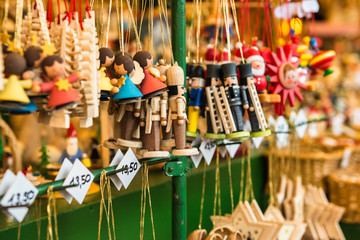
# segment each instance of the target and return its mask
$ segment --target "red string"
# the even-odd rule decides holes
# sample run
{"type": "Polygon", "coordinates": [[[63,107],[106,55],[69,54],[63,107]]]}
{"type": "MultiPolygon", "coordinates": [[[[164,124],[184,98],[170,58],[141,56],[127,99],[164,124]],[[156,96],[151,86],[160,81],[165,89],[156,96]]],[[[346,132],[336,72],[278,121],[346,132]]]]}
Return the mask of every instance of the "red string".
{"type": "Polygon", "coordinates": [[[272,6],[272,0],[270,0],[270,5],[269,14],[271,14],[275,29],[276,38],[278,39],[279,38],[278,27],[275,16],[272,6]]]}
{"type": "Polygon", "coordinates": [[[314,35],[317,39],[317,34],[315,21],[315,17],[314,12],[311,13],[312,17],[312,20],[313,30],[312,30],[314,34],[314,35]]]}
{"type": "Polygon", "coordinates": [[[70,26],[71,21],[71,17],[68,9],[67,0],[64,0],[65,10],[65,16],[63,18],[64,21],[67,17],[68,18],[69,24],[70,26]]]}
{"type": "Polygon", "coordinates": [[[81,29],[83,30],[83,26],[82,21],[83,23],[82,18],[82,5],[81,4],[82,0],[78,0],[79,6],[78,5],[79,9],[78,11],[79,13],[79,21],[81,29]]]}
{"type": "Polygon", "coordinates": [[[246,0],[246,13],[247,17],[246,15],[248,26],[248,34],[249,44],[251,44],[251,34],[250,23],[250,19],[249,4],[249,0],[246,0]]]}
{"type": "Polygon", "coordinates": [[[269,42],[272,44],[269,47],[273,50],[274,50],[273,43],[273,38],[271,26],[271,21],[269,11],[269,4],[268,0],[265,0],[266,8],[266,15],[267,19],[266,21],[268,24],[268,31],[270,36],[269,37],[269,42]]]}
{"type": "Polygon", "coordinates": [[[91,18],[90,10],[91,11],[92,10],[90,5],[89,4],[88,0],[84,1],[86,2],[86,9],[85,9],[87,13],[89,18],[91,18]]]}
{"type": "Polygon", "coordinates": [[[57,23],[60,24],[60,0],[57,0],[58,14],[57,19],[57,23]]]}
{"type": "Polygon", "coordinates": [[[257,6],[256,21],[254,31],[254,36],[257,36],[258,34],[258,28],[260,16],[260,0],[257,0],[257,6]]]}
{"type": "Polygon", "coordinates": [[[48,23],[48,27],[50,30],[52,18],[52,0],[48,0],[47,7],[47,18],[46,18],[48,23]]]}

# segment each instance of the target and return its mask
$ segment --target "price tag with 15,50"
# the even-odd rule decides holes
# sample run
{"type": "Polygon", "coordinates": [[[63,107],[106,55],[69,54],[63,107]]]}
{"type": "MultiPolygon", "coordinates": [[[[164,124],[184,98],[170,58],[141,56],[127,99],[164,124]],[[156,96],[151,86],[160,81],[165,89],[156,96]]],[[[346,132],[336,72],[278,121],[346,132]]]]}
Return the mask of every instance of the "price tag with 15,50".
{"type": "Polygon", "coordinates": [[[12,216],[19,222],[22,222],[29,209],[29,208],[34,201],[38,193],[38,189],[26,178],[22,172],[18,172],[14,182],[11,185],[2,199],[0,204],[4,207],[8,207],[7,212],[12,216]],[[18,207],[22,205],[24,207],[18,207]]]}
{"type": "Polygon", "coordinates": [[[64,186],[71,185],[77,185],[79,186],[68,188],[66,188],[66,191],[74,197],[76,201],[81,205],[93,181],[94,177],[92,173],[85,167],[79,159],[76,159],[74,163],[70,172],[66,178],[63,184],[64,186]]]}
{"type": "Polygon", "coordinates": [[[141,166],[135,155],[131,149],[130,147],[116,169],[119,170],[117,169],[127,168],[127,170],[125,170],[116,174],[117,176],[121,181],[125,188],[126,190],[129,185],[139,170],[141,166]]]}

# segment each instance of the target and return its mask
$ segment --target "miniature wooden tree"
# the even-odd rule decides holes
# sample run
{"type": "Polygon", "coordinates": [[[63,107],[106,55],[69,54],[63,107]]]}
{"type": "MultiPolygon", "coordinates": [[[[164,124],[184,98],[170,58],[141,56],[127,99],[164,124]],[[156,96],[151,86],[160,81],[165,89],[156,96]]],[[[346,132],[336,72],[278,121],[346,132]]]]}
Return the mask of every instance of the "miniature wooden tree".
{"type": "Polygon", "coordinates": [[[46,179],[47,174],[47,170],[46,167],[50,162],[49,163],[50,156],[46,153],[49,151],[46,144],[45,138],[43,138],[43,140],[42,145],[40,149],[41,155],[40,157],[41,161],[40,168],[40,172],[46,179]]]}

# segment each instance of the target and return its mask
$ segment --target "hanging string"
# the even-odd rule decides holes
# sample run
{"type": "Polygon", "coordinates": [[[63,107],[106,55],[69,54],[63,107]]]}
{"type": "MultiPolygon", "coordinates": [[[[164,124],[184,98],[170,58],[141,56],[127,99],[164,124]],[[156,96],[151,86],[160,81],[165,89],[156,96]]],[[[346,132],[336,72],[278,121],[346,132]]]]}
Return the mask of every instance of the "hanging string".
{"type": "MultiPolygon", "coordinates": [[[[269,5],[269,13],[271,16],[272,21],[274,26],[276,39],[279,39],[279,35],[280,36],[278,32],[278,26],[275,16],[274,11],[272,7],[272,0],[270,0],[269,5]]],[[[277,41],[274,41],[275,47],[274,45],[275,49],[277,45],[277,41]]]]}
{"type": "MultiPolygon", "coordinates": [[[[165,46],[164,33],[163,26],[162,13],[160,10],[159,12],[160,27],[161,33],[161,39],[163,51],[163,55],[162,57],[164,60],[166,51],[165,46]]],[[[159,7],[161,11],[161,2],[162,1],[158,0],[159,7]]]]}
{"type": "Polygon", "coordinates": [[[230,31],[230,21],[229,12],[228,1],[226,0],[222,2],[226,3],[224,5],[225,14],[223,15],[226,16],[225,19],[226,35],[227,40],[228,56],[229,54],[228,58],[230,61],[231,57],[231,51],[230,44],[231,46],[230,31]]]}
{"type": "Polygon", "coordinates": [[[4,9],[4,16],[2,24],[2,29],[4,33],[7,33],[7,28],[8,14],[9,4],[9,0],[5,0],[4,9]]]}
{"type": "Polygon", "coordinates": [[[243,147],[242,150],[241,163],[241,167],[240,165],[241,169],[240,182],[240,189],[239,202],[244,202],[244,189],[245,191],[244,186],[245,164],[245,147],[243,147]]]}
{"type": "Polygon", "coordinates": [[[38,240],[42,239],[41,238],[41,198],[38,198],[36,202],[36,208],[35,213],[36,211],[36,216],[37,232],[38,240]]]}
{"type": "Polygon", "coordinates": [[[245,18],[244,14],[245,15],[243,11],[244,6],[243,1],[245,0],[241,0],[240,2],[239,0],[240,6],[240,13],[241,27],[242,37],[243,35],[245,39],[245,18]]]}
{"type": "MultiPolygon", "coordinates": [[[[36,0],[36,7],[38,11],[40,21],[40,25],[41,31],[43,34],[44,39],[46,44],[51,44],[50,36],[48,28],[46,22],[46,13],[45,13],[42,0],[36,0]]],[[[18,27],[17,29],[19,29],[18,27]]]]}
{"type": "Polygon", "coordinates": [[[196,0],[196,7],[197,19],[196,36],[196,59],[197,63],[200,63],[199,55],[200,43],[200,30],[201,24],[202,4],[202,0],[196,0]]]}
{"type": "Polygon", "coordinates": [[[19,222],[18,225],[18,231],[17,240],[20,240],[21,230],[21,222],[19,222]]]}
{"type": "Polygon", "coordinates": [[[214,204],[213,215],[216,216],[216,208],[218,204],[218,213],[221,217],[221,200],[220,183],[220,179],[219,162],[219,151],[217,148],[216,153],[216,161],[215,178],[215,189],[214,204]]]}
{"type": "Polygon", "coordinates": [[[78,0],[78,5],[79,9],[78,13],[79,11],[79,22],[81,29],[82,30],[83,30],[83,26],[82,21],[83,23],[82,16],[82,0],[78,0]]]}
{"type": "Polygon", "coordinates": [[[270,4],[269,5],[269,0],[265,0],[266,4],[265,10],[265,14],[267,19],[265,20],[268,24],[267,29],[269,34],[269,38],[270,46],[269,46],[273,52],[274,50],[273,41],[272,28],[271,23],[269,6],[270,4]]]}
{"type": "Polygon", "coordinates": [[[104,41],[104,21],[103,17],[104,17],[103,11],[104,7],[104,0],[101,0],[100,15],[100,30],[99,39],[100,47],[104,47],[105,46],[104,41]]]}
{"type": "MultiPolygon", "coordinates": [[[[188,39],[188,44],[189,46],[192,44],[193,38],[192,40],[193,35],[194,34],[192,34],[194,30],[195,16],[196,11],[192,11],[192,15],[191,22],[189,30],[190,33],[187,39],[188,39]]],[[[188,51],[187,55],[189,62],[191,58],[191,47],[188,47],[187,50],[188,51]]],[[[193,6],[196,6],[196,0],[193,0],[193,6]]]]}
{"type": "Polygon", "coordinates": [[[123,7],[122,0],[121,1],[120,11],[119,8],[119,0],[116,0],[116,11],[118,27],[119,38],[119,42],[120,52],[122,52],[124,55],[124,32],[123,27],[124,29],[123,11],[123,7]]]}
{"type": "Polygon", "coordinates": [[[130,15],[132,24],[135,34],[137,42],[137,50],[141,50],[141,44],[137,30],[137,29],[134,18],[132,10],[130,4],[129,0],[126,0],[127,5],[130,15]]]}
{"type": "Polygon", "coordinates": [[[254,29],[254,36],[258,36],[258,29],[260,18],[260,0],[257,0],[257,6],[256,17],[256,21],[254,29]]]}
{"type": "Polygon", "coordinates": [[[145,181],[146,181],[145,177],[146,173],[146,163],[144,163],[144,166],[142,170],[142,185],[141,200],[141,204],[140,221],[140,240],[142,240],[144,235],[144,225],[145,219],[146,201],[146,186],[145,181]]]}
{"type": "MultiPolygon", "coordinates": [[[[235,2],[234,0],[230,0],[230,3],[234,20],[236,33],[237,35],[238,40],[241,44],[241,36],[240,36],[238,20],[237,13],[236,9],[235,2]]],[[[240,53],[242,61],[243,62],[244,62],[244,58],[242,49],[240,46],[240,53]]],[[[240,10],[241,14],[241,19],[243,25],[242,10],[242,9],[240,10]]],[[[244,27],[242,25],[242,30],[244,31],[244,27]]],[[[244,32],[243,33],[242,31],[242,36],[244,36],[244,32]]]]}
{"type": "Polygon", "coordinates": [[[47,7],[47,17],[46,19],[48,23],[48,27],[50,30],[52,19],[52,8],[53,4],[52,0],[48,0],[47,7]]]}
{"type": "Polygon", "coordinates": [[[207,165],[205,160],[204,162],[203,177],[202,188],[202,192],[200,208],[200,212],[199,223],[198,228],[200,229],[202,228],[202,224],[203,210],[205,194],[206,178],[206,169],[207,165]]]}
{"type": "Polygon", "coordinates": [[[250,21],[250,17],[249,4],[249,0],[246,0],[246,15],[248,27],[248,34],[249,44],[251,44],[251,34],[250,21]]]}
{"type": "Polygon", "coordinates": [[[108,45],[108,38],[110,26],[111,11],[112,7],[112,0],[110,0],[109,3],[109,9],[108,13],[107,26],[106,30],[105,41],[104,46],[107,47],[108,45]]]}
{"type": "Polygon", "coordinates": [[[100,178],[100,191],[101,195],[100,208],[99,218],[98,227],[98,240],[100,240],[101,229],[101,225],[103,216],[103,212],[105,211],[105,213],[108,225],[108,236],[110,240],[111,240],[110,217],[109,219],[109,208],[107,209],[105,202],[105,190],[109,180],[105,173],[107,173],[104,169],[101,173],[100,178]]]}
{"type": "Polygon", "coordinates": [[[231,159],[229,154],[228,152],[226,153],[227,157],[228,170],[229,180],[230,195],[231,201],[231,212],[233,212],[234,208],[234,200],[233,193],[232,178],[231,161],[231,159]]]}
{"type": "Polygon", "coordinates": [[[141,36],[141,33],[143,22],[144,17],[147,3],[147,0],[143,1],[145,0],[142,0],[142,5],[141,16],[139,30],[139,36],[141,36]]]}
{"type": "Polygon", "coordinates": [[[275,200],[274,199],[275,193],[273,183],[273,164],[274,146],[274,141],[270,140],[270,148],[268,160],[269,167],[269,173],[268,171],[269,177],[269,204],[270,206],[275,204],[275,200]]]}
{"type": "MultiPolygon", "coordinates": [[[[221,23],[220,24],[221,19],[220,21],[222,15],[222,11],[218,10],[222,8],[218,7],[217,7],[216,24],[215,34],[214,43],[214,51],[213,64],[215,64],[216,58],[216,54],[215,54],[217,50],[218,40],[219,31],[221,23]]],[[[219,0],[219,2],[217,1],[218,5],[219,3],[221,7],[222,5],[222,0],[219,0]]]]}
{"type": "Polygon", "coordinates": [[[54,191],[53,192],[54,186],[50,186],[47,191],[48,199],[47,209],[48,219],[47,239],[48,240],[52,240],[54,239],[53,232],[52,218],[54,217],[54,225],[55,239],[57,240],[59,239],[58,234],[57,218],[56,205],[56,199],[54,191]]]}
{"type": "Polygon", "coordinates": [[[145,165],[146,173],[145,178],[146,176],[146,182],[148,197],[150,212],[151,222],[152,226],[152,230],[153,238],[155,240],[156,239],[155,234],[155,230],[153,216],[152,205],[150,191],[149,183],[148,172],[148,165],[145,165]]]}
{"type": "Polygon", "coordinates": [[[173,65],[174,63],[173,51],[172,47],[171,36],[171,32],[170,30],[168,16],[166,7],[167,5],[167,0],[164,0],[164,3],[162,3],[162,0],[159,0],[161,9],[162,9],[163,15],[164,15],[165,23],[167,31],[168,41],[170,49],[171,55],[171,61],[173,65]]]}
{"type": "Polygon", "coordinates": [[[16,13],[15,26],[14,45],[14,50],[20,52],[22,51],[21,46],[21,36],[22,26],[23,8],[23,0],[17,0],[16,5],[16,13]]]}

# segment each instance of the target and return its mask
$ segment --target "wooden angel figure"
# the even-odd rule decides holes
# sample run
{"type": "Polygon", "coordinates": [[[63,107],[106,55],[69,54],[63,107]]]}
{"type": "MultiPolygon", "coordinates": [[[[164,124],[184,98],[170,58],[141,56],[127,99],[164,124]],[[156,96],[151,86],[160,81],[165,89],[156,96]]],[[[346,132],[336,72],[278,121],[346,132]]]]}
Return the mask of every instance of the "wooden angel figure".
{"type": "Polygon", "coordinates": [[[242,110],[243,116],[247,110],[247,112],[251,126],[251,137],[256,137],[267,136],[271,134],[271,131],[267,127],[267,123],[265,118],[263,112],[257,93],[253,80],[252,73],[251,64],[241,64],[237,66],[240,74],[239,81],[241,90],[242,106],[242,110]]]}
{"type": "Polygon", "coordinates": [[[37,107],[31,102],[26,93],[24,89],[31,89],[32,85],[32,81],[28,79],[29,80],[20,80],[19,77],[25,71],[26,67],[26,62],[24,58],[20,54],[16,53],[10,53],[5,56],[4,61],[4,69],[5,79],[3,80],[4,84],[4,87],[2,91],[0,91],[0,106],[7,111],[21,113],[26,113],[31,112],[37,110],[37,107]]]}
{"type": "Polygon", "coordinates": [[[24,57],[26,61],[27,67],[27,69],[22,73],[22,77],[25,79],[29,79],[38,81],[42,81],[41,76],[41,64],[44,59],[46,56],[41,48],[37,46],[30,46],[24,53],[24,57]]]}
{"type": "Polygon", "coordinates": [[[191,74],[191,83],[189,91],[188,111],[188,115],[189,123],[187,127],[187,136],[190,137],[195,138],[197,135],[198,123],[200,114],[200,110],[203,104],[204,95],[205,81],[205,72],[204,68],[200,65],[196,65],[194,69],[191,74]]]}
{"type": "Polygon", "coordinates": [[[160,78],[160,74],[158,70],[156,68],[152,67],[153,63],[153,59],[151,55],[148,51],[139,51],[134,55],[133,60],[139,63],[140,67],[142,67],[144,71],[144,78],[141,83],[140,88],[141,93],[146,97],[150,97],[153,95],[157,95],[159,94],[167,87],[165,83],[162,82],[159,78],[160,78]]]}
{"type": "Polygon", "coordinates": [[[36,92],[50,92],[49,99],[47,105],[48,108],[54,108],[58,109],[74,103],[75,101],[80,99],[81,97],[77,91],[72,88],[72,83],[76,82],[80,79],[79,74],[71,74],[70,76],[63,78],[65,74],[65,67],[62,58],[56,55],[50,55],[43,60],[41,64],[42,70],[46,77],[50,81],[41,83],[34,82],[33,91],[36,92]]]}
{"type": "MultiPolygon", "coordinates": [[[[229,114],[229,118],[232,118],[235,128],[231,134],[227,134],[227,138],[232,139],[236,139],[245,138],[249,137],[249,132],[244,131],[243,118],[243,114],[242,107],[248,107],[247,97],[246,99],[244,93],[245,90],[240,87],[238,83],[236,69],[236,65],[234,62],[230,62],[221,65],[222,73],[223,77],[223,81],[225,88],[226,97],[228,101],[230,107],[231,113],[229,114]]],[[[219,111],[223,111],[220,108],[219,111]]]]}
{"type": "Polygon", "coordinates": [[[114,87],[111,83],[110,77],[112,77],[107,69],[107,68],[111,66],[113,63],[115,59],[115,55],[113,51],[109,48],[104,47],[99,49],[99,53],[100,67],[99,71],[100,73],[100,88],[102,96],[106,98],[110,96],[110,92],[115,93],[119,91],[118,87],[114,87]]]}
{"type": "Polygon", "coordinates": [[[112,84],[119,88],[119,91],[114,95],[113,100],[116,101],[125,102],[120,105],[116,119],[115,128],[120,128],[114,130],[116,131],[121,130],[121,134],[116,134],[117,140],[117,144],[121,146],[128,147],[135,147],[140,148],[142,145],[141,141],[135,140],[133,138],[133,134],[134,130],[138,127],[140,114],[141,104],[140,98],[143,96],[135,84],[141,84],[137,80],[133,82],[128,75],[136,74],[136,67],[134,62],[128,55],[119,53],[121,54],[116,54],[114,64],[114,71],[121,77],[117,78],[113,78],[111,81],[112,84]]]}
{"type": "Polygon", "coordinates": [[[175,139],[175,149],[171,152],[175,156],[187,156],[194,155],[198,153],[197,149],[186,146],[186,124],[187,118],[185,109],[186,101],[184,95],[185,91],[184,82],[184,70],[175,63],[175,64],[167,70],[167,81],[169,93],[169,110],[170,116],[168,119],[167,127],[167,131],[170,131],[170,128],[172,125],[175,139]]]}

